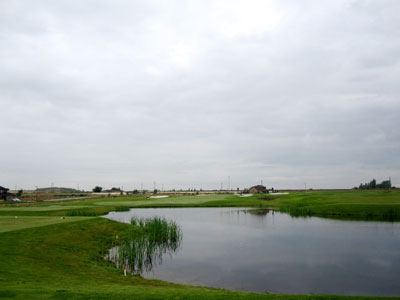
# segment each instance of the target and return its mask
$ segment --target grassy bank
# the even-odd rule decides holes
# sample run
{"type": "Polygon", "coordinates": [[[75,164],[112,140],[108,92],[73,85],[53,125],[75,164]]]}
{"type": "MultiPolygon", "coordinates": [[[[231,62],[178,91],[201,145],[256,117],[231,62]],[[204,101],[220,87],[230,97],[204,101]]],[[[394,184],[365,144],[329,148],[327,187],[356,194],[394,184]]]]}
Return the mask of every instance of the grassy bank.
{"type": "Polygon", "coordinates": [[[16,217],[12,216],[0,216],[0,233],[3,232],[13,231],[27,228],[38,227],[53,224],[62,223],[66,223],[78,221],[88,219],[88,217],[74,217],[68,218],[37,216],[20,216],[16,217]]]}
{"type": "Polygon", "coordinates": [[[271,199],[268,206],[290,214],[294,216],[316,216],[337,218],[384,220],[395,221],[400,220],[400,191],[396,190],[365,190],[359,191],[350,190],[348,191],[315,191],[291,193],[287,195],[273,196],[258,196],[261,198],[271,199]]]}

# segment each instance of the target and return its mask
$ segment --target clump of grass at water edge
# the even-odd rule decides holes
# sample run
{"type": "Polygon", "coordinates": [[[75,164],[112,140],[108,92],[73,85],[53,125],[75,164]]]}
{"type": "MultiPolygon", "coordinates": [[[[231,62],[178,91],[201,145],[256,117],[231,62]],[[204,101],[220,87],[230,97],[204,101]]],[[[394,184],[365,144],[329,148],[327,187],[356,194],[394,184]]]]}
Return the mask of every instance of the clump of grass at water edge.
{"type": "Polygon", "coordinates": [[[118,268],[126,268],[131,274],[139,274],[145,271],[150,271],[154,265],[162,263],[162,256],[165,254],[171,255],[179,249],[181,243],[182,237],[181,227],[173,221],[169,221],[162,217],[144,218],[133,217],[131,220],[132,229],[128,236],[121,240],[118,245],[110,250],[108,258],[115,263],[118,268]]]}

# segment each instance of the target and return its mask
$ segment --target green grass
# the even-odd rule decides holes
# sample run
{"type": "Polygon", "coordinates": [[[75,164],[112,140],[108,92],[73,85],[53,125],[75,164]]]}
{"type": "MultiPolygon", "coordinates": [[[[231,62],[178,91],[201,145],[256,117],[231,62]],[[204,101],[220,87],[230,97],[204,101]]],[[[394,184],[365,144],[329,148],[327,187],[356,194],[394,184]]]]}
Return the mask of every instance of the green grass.
{"type": "Polygon", "coordinates": [[[371,219],[395,221],[400,219],[400,191],[396,190],[383,191],[381,190],[367,190],[359,191],[350,190],[348,191],[315,191],[291,193],[287,195],[271,196],[257,196],[260,198],[272,198],[268,203],[268,207],[274,208],[284,212],[287,212],[294,216],[316,216],[338,218],[361,219],[371,219]]]}
{"type": "Polygon", "coordinates": [[[167,198],[144,199],[143,197],[139,198],[127,197],[124,199],[118,198],[112,199],[114,201],[109,201],[110,199],[105,199],[101,201],[94,202],[95,205],[104,206],[126,205],[132,207],[140,207],[144,208],[157,207],[217,207],[215,206],[223,207],[227,207],[231,206],[236,207],[246,206],[248,207],[268,205],[268,201],[265,200],[256,196],[248,197],[240,197],[229,194],[210,194],[212,195],[198,196],[195,195],[191,196],[171,196],[167,198]]]}
{"type": "Polygon", "coordinates": [[[84,209],[76,209],[72,210],[67,210],[65,214],[68,216],[94,216],[98,215],[95,211],[84,209]]]}
{"type": "Polygon", "coordinates": [[[23,229],[34,227],[43,226],[52,224],[63,223],[73,222],[88,219],[87,217],[71,217],[63,219],[59,217],[48,217],[32,216],[34,217],[19,216],[16,218],[12,216],[0,216],[0,233],[5,232],[23,229]]]}
{"type": "Polygon", "coordinates": [[[69,206],[55,205],[41,206],[23,205],[25,206],[20,205],[22,206],[1,207],[0,210],[3,211],[36,211],[34,212],[43,211],[51,211],[67,209],[86,208],[91,206],[76,205],[78,206],[69,206]]]}
{"type": "Polygon", "coordinates": [[[120,205],[122,206],[117,206],[115,207],[115,211],[120,212],[128,211],[130,210],[129,206],[120,205]]]}
{"type": "Polygon", "coordinates": [[[122,205],[127,205],[137,207],[150,207],[173,206],[182,206],[201,205],[208,202],[213,201],[224,201],[228,197],[236,197],[229,195],[220,195],[214,194],[216,195],[196,196],[171,196],[167,198],[151,198],[147,200],[144,198],[139,198],[134,201],[121,201],[120,202],[121,198],[116,198],[115,201],[104,201],[94,203],[98,205],[112,206],[117,204],[122,205]]]}
{"type": "Polygon", "coordinates": [[[129,207],[209,207],[224,206],[247,207],[268,207],[288,212],[294,215],[312,215],[330,217],[346,217],[360,219],[376,217],[385,219],[385,216],[397,216],[400,210],[400,191],[330,191],[292,192],[288,195],[264,196],[257,195],[246,198],[229,195],[180,196],[158,199],[147,199],[142,196],[121,197],[98,199],[87,199],[47,205],[0,206],[0,299],[228,299],[291,299],[295,300],[310,299],[390,299],[381,297],[360,297],[304,295],[270,295],[225,291],[227,290],[172,284],[161,281],[144,279],[139,276],[122,276],[122,271],[116,268],[113,263],[104,259],[107,250],[116,245],[116,234],[122,238],[129,235],[131,225],[115,222],[101,218],[88,216],[105,214],[110,211],[125,210],[129,207]],[[71,213],[77,216],[66,216],[71,213]]]}
{"type": "Polygon", "coordinates": [[[114,206],[105,207],[96,205],[86,204],[88,205],[68,205],[70,206],[59,205],[56,210],[54,207],[44,206],[26,206],[4,207],[0,207],[0,216],[14,215],[21,216],[85,216],[100,216],[106,214],[110,211],[116,210],[114,206]]]}

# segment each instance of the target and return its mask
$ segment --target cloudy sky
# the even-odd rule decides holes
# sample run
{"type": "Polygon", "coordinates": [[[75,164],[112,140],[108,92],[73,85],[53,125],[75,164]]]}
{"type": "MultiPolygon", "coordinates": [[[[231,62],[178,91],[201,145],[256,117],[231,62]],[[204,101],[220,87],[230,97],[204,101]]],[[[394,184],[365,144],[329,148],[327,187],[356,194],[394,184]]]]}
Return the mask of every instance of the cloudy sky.
{"type": "Polygon", "coordinates": [[[380,182],[391,176],[393,184],[400,186],[400,0],[355,1],[334,0],[228,1],[114,1],[56,1],[2,0],[0,4],[0,185],[25,189],[52,185],[84,188],[122,186],[126,189],[145,187],[183,188],[219,188],[228,186],[228,175],[232,188],[249,186],[263,181],[268,187],[283,188],[325,188],[349,188],[375,178],[380,182]]]}

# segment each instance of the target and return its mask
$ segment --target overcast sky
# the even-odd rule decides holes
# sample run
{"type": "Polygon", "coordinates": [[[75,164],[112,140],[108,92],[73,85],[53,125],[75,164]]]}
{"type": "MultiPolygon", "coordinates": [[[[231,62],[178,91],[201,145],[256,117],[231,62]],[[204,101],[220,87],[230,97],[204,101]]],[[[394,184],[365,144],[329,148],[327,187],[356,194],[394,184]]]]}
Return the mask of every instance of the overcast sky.
{"type": "Polygon", "coordinates": [[[267,187],[284,188],[331,188],[350,188],[375,178],[380,182],[391,176],[393,185],[400,185],[400,0],[353,1],[265,1],[170,1],[59,1],[34,1],[2,0],[0,4],[0,185],[25,189],[50,185],[83,188],[122,186],[127,189],[144,187],[150,189],[155,181],[158,188],[213,188],[228,187],[228,175],[232,188],[249,186],[263,182],[267,187]]]}

